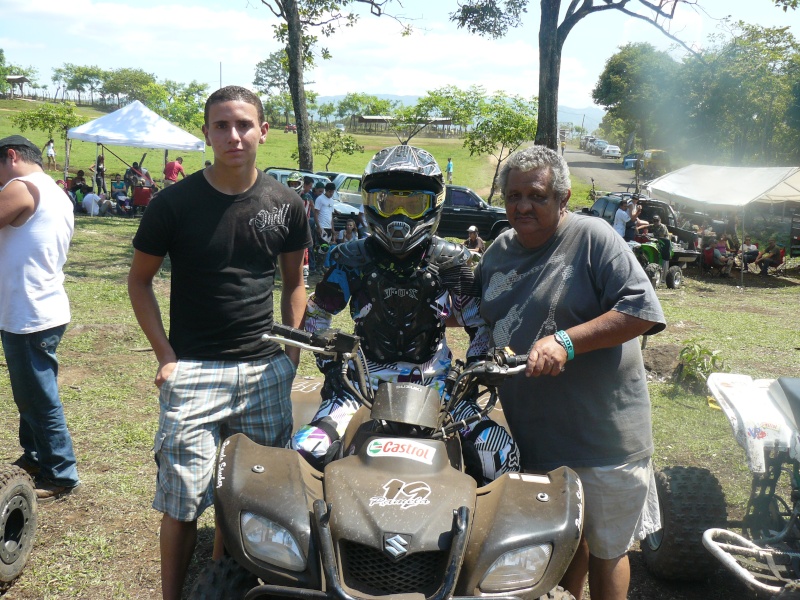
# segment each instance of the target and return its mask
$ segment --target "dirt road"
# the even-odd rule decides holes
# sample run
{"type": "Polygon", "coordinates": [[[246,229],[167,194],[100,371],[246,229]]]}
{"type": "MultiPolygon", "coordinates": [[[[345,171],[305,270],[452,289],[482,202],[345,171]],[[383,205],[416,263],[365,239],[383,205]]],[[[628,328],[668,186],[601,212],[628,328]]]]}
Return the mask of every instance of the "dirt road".
{"type": "Polygon", "coordinates": [[[572,175],[590,185],[593,177],[596,190],[611,191],[627,190],[628,185],[633,192],[632,182],[634,175],[634,171],[622,169],[621,160],[604,159],[573,147],[568,147],[565,152],[564,157],[567,161],[572,175]]]}

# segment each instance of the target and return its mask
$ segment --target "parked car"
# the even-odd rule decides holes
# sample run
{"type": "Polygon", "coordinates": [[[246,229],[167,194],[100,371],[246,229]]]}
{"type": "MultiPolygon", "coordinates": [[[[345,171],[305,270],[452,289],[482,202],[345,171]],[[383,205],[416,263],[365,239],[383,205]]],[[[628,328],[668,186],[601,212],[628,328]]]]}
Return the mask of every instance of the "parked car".
{"type": "Polygon", "coordinates": [[[361,175],[345,173],[338,173],[332,180],[336,188],[334,199],[351,205],[357,207],[361,206],[362,202],[361,189],[361,175]]]}
{"type": "Polygon", "coordinates": [[[310,176],[315,182],[319,181],[323,183],[330,183],[329,179],[321,175],[313,173],[313,172],[297,168],[268,167],[263,171],[283,184],[286,184],[289,175],[295,172],[299,173],[303,176],[310,176]]]}
{"type": "Polygon", "coordinates": [[[601,156],[604,148],[609,145],[608,141],[600,139],[596,139],[592,144],[591,153],[593,155],[601,156]]]}
{"type": "Polygon", "coordinates": [[[326,177],[331,181],[333,181],[335,177],[339,174],[338,172],[318,171],[317,170],[316,174],[319,175],[326,177]]]}
{"type": "Polygon", "coordinates": [[[619,147],[614,145],[609,144],[602,150],[601,157],[605,159],[605,158],[609,158],[616,159],[621,158],[621,151],[619,147]]]}
{"type": "Polygon", "coordinates": [[[343,134],[345,131],[345,125],[340,123],[338,123],[335,125],[335,129],[341,131],[343,134]]]}
{"type": "Polygon", "coordinates": [[[472,225],[477,227],[481,238],[485,240],[491,240],[510,227],[504,208],[491,206],[484,201],[480,196],[468,187],[453,185],[447,185],[445,198],[437,233],[440,237],[450,237],[462,240],[466,239],[468,227],[472,225]]]}
{"type": "Polygon", "coordinates": [[[669,172],[671,168],[669,155],[666,151],[657,149],[650,149],[643,152],[639,159],[640,171],[645,177],[654,178],[669,172]]]}
{"type": "Polygon", "coordinates": [[[623,168],[628,170],[632,170],[636,168],[636,163],[639,158],[640,154],[641,153],[636,152],[630,153],[624,156],[622,163],[623,168]]]}
{"type": "Polygon", "coordinates": [[[584,145],[584,149],[588,152],[591,153],[591,151],[593,143],[597,138],[593,136],[588,136],[586,140],[584,145]]]}
{"type": "Polygon", "coordinates": [[[579,149],[585,149],[586,145],[587,142],[590,137],[589,135],[582,135],[579,141],[579,149]]]}

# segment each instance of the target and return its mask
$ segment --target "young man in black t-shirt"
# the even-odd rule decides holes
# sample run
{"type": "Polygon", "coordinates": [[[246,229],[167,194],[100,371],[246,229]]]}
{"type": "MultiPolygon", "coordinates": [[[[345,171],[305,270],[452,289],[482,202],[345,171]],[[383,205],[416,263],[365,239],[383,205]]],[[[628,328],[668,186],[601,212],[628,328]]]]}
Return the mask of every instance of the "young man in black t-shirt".
{"type": "MultiPolygon", "coordinates": [[[[133,242],[135,250],[129,277],[129,294],[137,318],[159,361],[155,382],[160,389],[160,419],[154,447],[159,472],[154,507],[163,514],[161,529],[162,594],[165,599],[179,599],[196,540],[197,518],[213,502],[212,481],[217,446],[223,438],[240,431],[261,444],[284,446],[292,431],[290,391],[300,354],[296,348],[283,351],[276,344],[264,344],[259,338],[272,327],[274,276],[279,263],[282,275],[281,322],[300,327],[306,302],[302,273],[303,253],[312,243],[301,197],[254,167],[258,145],[264,143],[268,129],[260,99],[244,88],[230,86],[213,93],[206,102],[203,132],[214,153],[214,164],[163,190],[149,205],[133,242]],[[152,283],[167,253],[171,261],[170,333],[166,335],[152,283]]],[[[215,558],[221,557],[223,545],[216,543],[215,558]]]]}

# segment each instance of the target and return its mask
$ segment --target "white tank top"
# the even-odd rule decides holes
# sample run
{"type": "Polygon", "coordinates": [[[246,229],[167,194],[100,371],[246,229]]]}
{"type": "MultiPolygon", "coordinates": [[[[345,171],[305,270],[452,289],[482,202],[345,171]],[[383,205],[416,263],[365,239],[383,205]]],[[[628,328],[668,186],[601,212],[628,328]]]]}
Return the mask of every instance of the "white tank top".
{"type": "Polygon", "coordinates": [[[0,228],[0,330],[18,334],[33,333],[68,323],[70,319],[69,301],[63,285],[64,279],[63,269],[74,228],[73,208],[69,199],[49,175],[41,171],[13,179],[24,181],[39,191],[39,203],[33,215],[23,224],[17,227],[10,225],[0,228]]]}

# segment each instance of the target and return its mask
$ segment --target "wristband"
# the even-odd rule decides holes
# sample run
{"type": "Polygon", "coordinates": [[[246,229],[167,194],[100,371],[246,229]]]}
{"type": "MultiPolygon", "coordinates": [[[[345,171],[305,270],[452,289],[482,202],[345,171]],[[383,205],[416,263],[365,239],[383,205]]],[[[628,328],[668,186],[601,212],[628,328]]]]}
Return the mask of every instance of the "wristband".
{"type": "Polygon", "coordinates": [[[558,330],[554,335],[555,340],[564,348],[567,353],[567,359],[568,361],[573,359],[575,354],[573,344],[568,334],[563,330],[558,330]]]}

